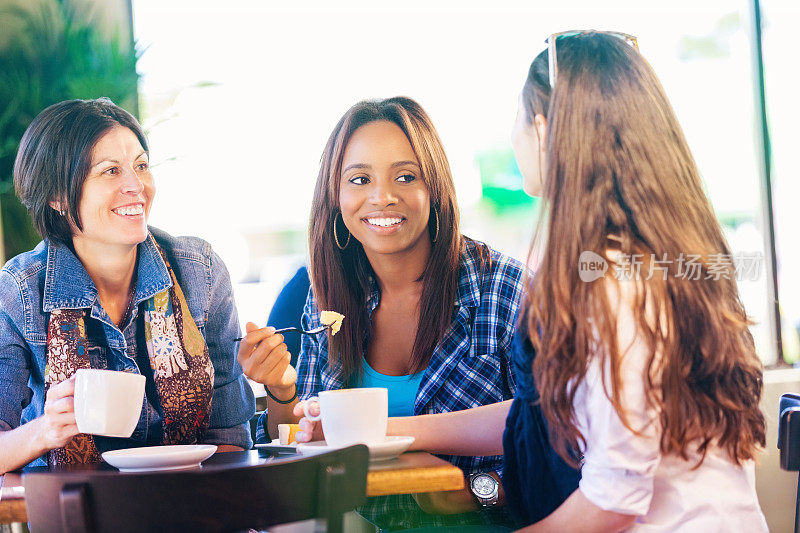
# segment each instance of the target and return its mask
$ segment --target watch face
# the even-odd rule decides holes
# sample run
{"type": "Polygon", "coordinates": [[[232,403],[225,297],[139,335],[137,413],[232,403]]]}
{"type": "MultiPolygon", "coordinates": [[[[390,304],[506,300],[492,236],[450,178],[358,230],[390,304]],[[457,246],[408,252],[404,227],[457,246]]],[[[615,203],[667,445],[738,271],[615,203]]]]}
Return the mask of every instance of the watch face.
{"type": "Polygon", "coordinates": [[[489,497],[493,495],[496,485],[496,481],[490,475],[482,475],[480,476],[476,476],[472,481],[472,488],[476,495],[483,497],[489,497]]]}

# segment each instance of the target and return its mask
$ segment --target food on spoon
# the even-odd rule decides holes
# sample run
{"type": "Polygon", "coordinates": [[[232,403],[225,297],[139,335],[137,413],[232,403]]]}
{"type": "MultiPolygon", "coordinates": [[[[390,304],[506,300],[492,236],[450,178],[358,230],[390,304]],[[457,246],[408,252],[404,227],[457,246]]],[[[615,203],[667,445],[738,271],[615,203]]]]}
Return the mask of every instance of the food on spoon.
{"type": "Polygon", "coordinates": [[[300,429],[299,424],[278,424],[279,442],[282,445],[288,445],[296,442],[296,434],[300,429]]]}
{"type": "Polygon", "coordinates": [[[344,315],[334,311],[322,311],[320,314],[320,321],[322,325],[331,325],[331,336],[335,335],[340,329],[344,318],[344,315]]]}

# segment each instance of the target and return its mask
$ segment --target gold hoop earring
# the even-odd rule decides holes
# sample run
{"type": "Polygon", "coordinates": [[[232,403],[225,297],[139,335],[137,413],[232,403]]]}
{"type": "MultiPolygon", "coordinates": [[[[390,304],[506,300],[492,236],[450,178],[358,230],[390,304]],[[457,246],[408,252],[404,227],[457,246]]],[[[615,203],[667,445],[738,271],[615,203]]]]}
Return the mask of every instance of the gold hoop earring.
{"type": "Polygon", "coordinates": [[[433,213],[435,221],[435,230],[434,234],[431,239],[431,243],[435,243],[438,237],[439,229],[438,213],[434,206],[431,209],[433,213]]]}
{"type": "MultiPolygon", "coordinates": [[[[337,246],[340,250],[345,250],[349,244],[351,236],[351,234],[348,230],[347,240],[344,246],[341,245],[339,241],[337,229],[337,221],[341,214],[342,213],[338,212],[334,219],[333,225],[333,229],[334,239],[337,246]]],[[[343,216],[342,218],[342,223],[344,226],[343,216]]]]}

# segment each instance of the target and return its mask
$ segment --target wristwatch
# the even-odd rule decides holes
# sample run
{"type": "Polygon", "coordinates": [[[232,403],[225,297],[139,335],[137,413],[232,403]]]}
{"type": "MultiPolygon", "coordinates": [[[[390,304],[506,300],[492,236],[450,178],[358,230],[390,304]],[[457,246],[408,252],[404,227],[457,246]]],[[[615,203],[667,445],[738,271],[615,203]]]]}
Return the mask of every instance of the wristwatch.
{"type": "Polygon", "coordinates": [[[487,473],[474,473],[469,476],[469,486],[470,490],[476,498],[479,504],[484,507],[496,505],[498,501],[499,483],[494,477],[487,473]]]}

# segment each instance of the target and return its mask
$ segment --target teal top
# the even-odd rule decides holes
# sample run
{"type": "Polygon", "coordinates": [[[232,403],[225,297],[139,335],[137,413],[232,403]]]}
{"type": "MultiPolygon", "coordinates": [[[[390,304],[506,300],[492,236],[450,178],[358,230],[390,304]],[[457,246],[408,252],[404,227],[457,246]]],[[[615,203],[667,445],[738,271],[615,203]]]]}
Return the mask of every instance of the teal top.
{"type": "Polygon", "coordinates": [[[367,388],[372,387],[388,388],[388,413],[389,417],[402,416],[413,416],[415,400],[424,372],[419,372],[411,375],[391,376],[380,373],[373,369],[364,358],[363,363],[363,375],[359,387],[367,388]]]}

